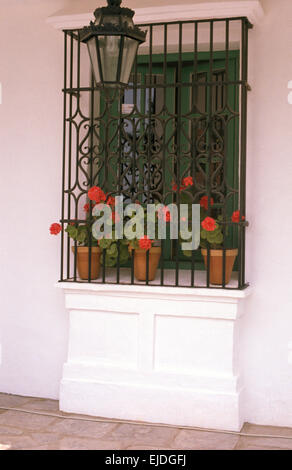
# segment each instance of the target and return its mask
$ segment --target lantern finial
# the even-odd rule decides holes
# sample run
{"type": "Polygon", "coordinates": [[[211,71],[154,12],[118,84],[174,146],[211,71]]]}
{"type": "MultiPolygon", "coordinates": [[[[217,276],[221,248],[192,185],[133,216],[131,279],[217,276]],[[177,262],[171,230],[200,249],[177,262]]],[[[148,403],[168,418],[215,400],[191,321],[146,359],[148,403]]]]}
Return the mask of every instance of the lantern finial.
{"type": "Polygon", "coordinates": [[[111,7],[119,7],[121,5],[122,1],[123,0],[107,0],[108,6],[111,7]]]}

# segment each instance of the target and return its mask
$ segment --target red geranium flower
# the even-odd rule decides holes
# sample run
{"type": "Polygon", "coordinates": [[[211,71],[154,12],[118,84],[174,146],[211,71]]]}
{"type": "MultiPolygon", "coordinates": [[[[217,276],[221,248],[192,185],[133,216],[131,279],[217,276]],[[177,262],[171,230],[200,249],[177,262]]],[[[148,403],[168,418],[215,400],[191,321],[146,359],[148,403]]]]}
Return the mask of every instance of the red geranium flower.
{"type": "MultiPolygon", "coordinates": [[[[84,211],[88,213],[90,210],[90,203],[86,203],[83,208],[84,211]]],[[[94,208],[96,204],[92,204],[92,209],[94,208]]]]}
{"type": "Polygon", "coordinates": [[[169,222],[171,221],[171,214],[167,207],[163,206],[164,207],[160,207],[158,211],[158,217],[159,219],[163,218],[164,221],[169,222]]]}
{"type": "Polygon", "coordinates": [[[106,200],[106,196],[102,189],[100,187],[94,186],[88,191],[88,195],[89,199],[98,203],[102,202],[106,200]]]}
{"type": "Polygon", "coordinates": [[[194,182],[193,181],[193,177],[189,176],[187,177],[185,177],[182,181],[183,186],[187,187],[189,186],[193,186],[194,182]]]}
{"type": "Polygon", "coordinates": [[[53,223],[50,227],[50,233],[53,235],[57,235],[61,232],[62,228],[62,226],[58,223],[53,223]]]}
{"type": "Polygon", "coordinates": [[[109,196],[107,200],[106,204],[110,206],[114,206],[115,204],[115,198],[113,196],[109,196]]]}
{"type": "MultiPolygon", "coordinates": [[[[200,206],[206,210],[208,210],[208,196],[203,196],[200,200],[200,206]]],[[[214,200],[215,199],[211,198],[210,199],[211,206],[213,206],[214,202],[214,200]]]]}
{"type": "Polygon", "coordinates": [[[214,231],[216,227],[216,222],[213,218],[209,217],[207,217],[202,221],[201,226],[207,231],[214,231]]]}
{"type": "MultiPolygon", "coordinates": [[[[172,183],[172,189],[175,193],[177,191],[178,187],[176,183],[172,183]]],[[[181,192],[184,188],[184,186],[180,186],[179,192],[181,192]]]]}
{"type": "Polygon", "coordinates": [[[152,241],[149,239],[147,235],[146,235],[140,239],[139,242],[139,247],[142,249],[148,250],[150,249],[152,245],[152,241]]]}
{"type": "Polygon", "coordinates": [[[166,222],[170,222],[171,220],[171,214],[169,210],[168,210],[166,211],[165,211],[164,215],[164,219],[166,222]]]}
{"type": "MultiPolygon", "coordinates": [[[[240,211],[238,210],[236,211],[234,211],[231,218],[232,220],[232,222],[237,223],[239,223],[240,219],[240,211]]],[[[242,220],[245,220],[245,218],[246,217],[242,216],[242,220]]]]}

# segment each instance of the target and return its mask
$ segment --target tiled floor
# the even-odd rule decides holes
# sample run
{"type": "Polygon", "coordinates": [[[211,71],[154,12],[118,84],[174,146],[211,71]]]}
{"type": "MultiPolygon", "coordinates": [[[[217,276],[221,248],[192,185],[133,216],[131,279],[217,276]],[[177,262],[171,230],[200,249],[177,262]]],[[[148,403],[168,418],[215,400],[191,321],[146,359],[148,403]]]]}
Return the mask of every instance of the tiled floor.
{"type": "Polygon", "coordinates": [[[0,450],[16,449],[21,450],[100,450],[104,449],[115,450],[205,450],[292,450],[292,432],[292,428],[280,428],[245,424],[241,432],[248,434],[284,436],[282,438],[260,437],[250,437],[231,434],[184,429],[121,423],[81,421],[71,418],[83,416],[67,414],[58,411],[58,401],[16,396],[12,395],[0,394],[0,407],[15,408],[36,411],[41,413],[57,415],[61,417],[25,413],[17,411],[5,411],[0,409],[0,450]],[[291,439],[284,439],[289,436],[291,439]]]}

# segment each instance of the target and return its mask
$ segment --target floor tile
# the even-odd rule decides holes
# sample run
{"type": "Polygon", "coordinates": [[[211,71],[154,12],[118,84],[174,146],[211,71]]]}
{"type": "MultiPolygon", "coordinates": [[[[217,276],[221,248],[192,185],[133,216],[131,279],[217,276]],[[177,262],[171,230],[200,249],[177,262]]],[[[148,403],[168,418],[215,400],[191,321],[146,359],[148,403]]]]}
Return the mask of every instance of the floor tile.
{"type": "Polygon", "coordinates": [[[45,445],[49,445],[54,444],[59,441],[62,437],[62,436],[55,433],[41,432],[33,432],[29,433],[29,435],[33,440],[35,444],[35,446],[45,445]]]}
{"type": "Polygon", "coordinates": [[[291,437],[292,439],[292,428],[284,427],[280,427],[268,426],[258,425],[247,423],[245,423],[241,431],[242,433],[246,433],[250,434],[277,435],[291,437]]]}
{"type": "Polygon", "coordinates": [[[95,440],[93,439],[80,438],[71,436],[72,437],[66,437],[62,439],[58,444],[58,449],[61,450],[123,450],[124,448],[122,443],[118,441],[105,441],[98,439],[95,440]]]}
{"type": "Polygon", "coordinates": [[[23,436],[1,436],[1,445],[7,446],[7,450],[26,450],[35,448],[35,443],[33,439],[29,436],[21,435],[23,436]]]}
{"type": "Polygon", "coordinates": [[[0,407],[17,407],[22,406],[28,403],[29,403],[32,398],[30,397],[25,397],[14,395],[0,393],[0,407]]]}
{"type": "Polygon", "coordinates": [[[91,416],[66,413],[59,410],[59,402],[55,400],[18,396],[0,393],[0,407],[12,407],[44,413],[59,415],[60,417],[21,412],[0,410],[0,450],[97,450],[185,450],[189,449],[214,450],[292,450],[292,428],[255,425],[246,422],[240,432],[248,434],[257,434],[262,437],[240,436],[234,434],[211,432],[160,426],[151,426],[144,424],[112,423],[106,419],[102,422],[86,421],[86,419],[98,419],[91,416]],[[284,436],[279,438],[269,437],[271,435],[284,436]],[[84,422],[75,418],[85,418],[84,422]]]}
{"type": "Polygon", "coordinates": [[[0,443],[1,441],[1,436],[4,435],[19,435],[23,434],[23,430],[20,428],[14,428],[9,426],[5,426],[0,424],[0,443]]]}
{"type": "Polygon", "coordinates": [[[139,445],[141,446],[132,446],[126,447],[126,450],[154,450],[152,451],[159,450],[172,450],[174,449],[169,447],[163,446],[158,447],[150,446],[143,446],[139,445]]]}
{"type": "Polygon", "coordinates": [[[59,403],[57,400],[41,399],[34,399],[27,402],[29,403],[25,403],[20,407],[29,410],[34,410],[36,411],[48,413],[49,412],[58,414],[59,410],[59,403]]]}
{"type": "Polygon", "coordinates": [[[292,450],[292,430],[292,428],[255,425],[249,423],[245,423],[240,433],[255,434],[263,436],[268,435],[274,436],[272,435],[287,437],[291,439],[280,438],[266,437],[258,437],[240,436],[237,446],[238,449],[250,448],[250,446],[261,447],[279,448],[282,449],[292,450]]]}
{"type": "Polygon", "coordinates": [[[171,442],[173,441],[179,430],[173,428],[161,427],[157,427],[129,424],[119,424],[110,435],[110,438],[114,440],[122,440],[123,442],[127,441],[131,442],[127,445],[137,446],[144,445],[153,446],[165,446],[169,447],[171,442]]]}
{"type": "Polygon", "coordinates": [[[58,418],[39,415],[36,415],[14,411],[7,411],[0,415],[0,425],[9,426],[20,429],[27,430],[44,430],[58,418]]]}
{"type": "Polygon", "coordinates": [[[117,425],[110,423],[103,423],[86,421],[67,419],[57,419],[55,422],[47,428],[48,431],[64,435],[69,435],[92,438],[101,438],[107,434],[111,433],[117,425]]]}
{"type": "Polygon", "coordinates": [[[174,449],[183,450],[233,450],[238,440],[238,435],[219,433],[210,432],[191,430],[180,430],[172,446],[174,449]]]}
{"type": "Polygon", "coordinates": [[[255,445],[251,443],[252,444],[237,444],[234,450],[273,450],[278,450],[276,451],[283,450],[290,450],[277,447],[267,446],[262,445],[260,446],[255,445]]]}
{"type": "Polygon", "coordinates": [[[237,446],[236,444],[236,449],[241,449],[250,448],[250,446],[263,447],[271,447],[284,449],[288,450],[292,450],[292,440],[287,439],[275,438],[250,437],[247,437],[241,436],[238,441],[237,446]]]}

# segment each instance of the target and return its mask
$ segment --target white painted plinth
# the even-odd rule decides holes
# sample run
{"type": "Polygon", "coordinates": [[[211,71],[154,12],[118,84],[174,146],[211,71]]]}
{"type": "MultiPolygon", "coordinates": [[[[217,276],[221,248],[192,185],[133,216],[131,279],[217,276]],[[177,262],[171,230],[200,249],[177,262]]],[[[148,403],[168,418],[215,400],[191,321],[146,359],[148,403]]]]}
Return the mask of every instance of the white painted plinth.
{"type": "Polygon", "coordinates": [[[249,289],[243,291],[114,285],[59,283],[59,287],[63,288],[70,317],[68,360],[64,366],[60,392],[60,410],[67,412],[73,412],[109,418],[117,418],[178,425],[195,426],[239,431],[243,423],[242,408],[243,385],[240,373],[240,345],[239,340],[240,318],[244,310],[244,299],[249,293],[249,289]]]}

